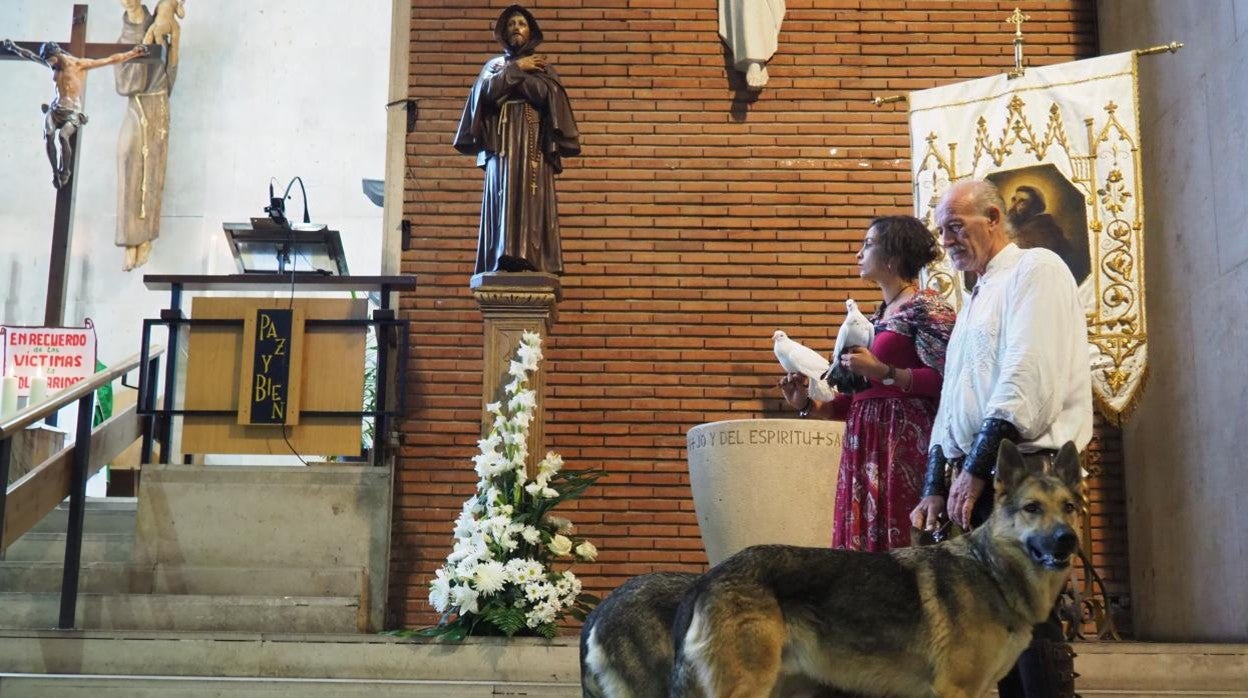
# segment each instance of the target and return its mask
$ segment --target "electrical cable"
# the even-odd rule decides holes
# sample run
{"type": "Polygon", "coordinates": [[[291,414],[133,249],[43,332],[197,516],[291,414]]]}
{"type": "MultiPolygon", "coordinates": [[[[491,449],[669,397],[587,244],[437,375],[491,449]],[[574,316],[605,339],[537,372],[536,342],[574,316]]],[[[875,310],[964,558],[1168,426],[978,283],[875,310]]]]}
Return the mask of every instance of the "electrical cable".
{"type": "MultiPolygon", "coordinates": [[[[289,197],[290,191],[295,181],[299,182],[304,201],[304,224],[310,223],[306,190],[300,177],[296,175],[287,186],[282,198],[281,210],[283,222],[287,230],[287,249],[284,255],[288,257],[294,248],[294,228],[284,216],[284,203],[289,197]]],[[[289,435],[291,426],[284,421],[282,425],[282,436],[291,453],[305,466],[310,466],[309,462],[297,451],[290,440],[289,435]]],[[[287,310],[293,314],[293,305],[295,297],[296,273],[296,265],[291,261],[289,273],[290,277],[290,290],[287,310]]],[[[272,201],[272,184],[270,183],[270,197],[272,201]]]]}

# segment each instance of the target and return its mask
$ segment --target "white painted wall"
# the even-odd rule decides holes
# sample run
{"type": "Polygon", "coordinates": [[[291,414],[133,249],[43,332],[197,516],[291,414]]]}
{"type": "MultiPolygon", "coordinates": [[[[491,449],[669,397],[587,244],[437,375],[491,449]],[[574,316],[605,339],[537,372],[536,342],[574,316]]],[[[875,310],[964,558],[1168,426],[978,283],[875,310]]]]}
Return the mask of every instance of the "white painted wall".
{"type": "MultiPolygon", "coordinates": [[[[116,143],[126,100],[115,93],[111,66],[93,72],[88,79],[86,110],[92,121],[82,130],[66,319],[70,325],[92,317],[99,330],[99,355],[106,364],[138,352],[142,318],[156,317],[167,295],[145,290],[142,274],[221,274],[235,271],[220,224],[263,214],[270,176],[285,182],[299,174],[307,187],[313,219],[341,231],[352,274],[380,273],[382,210],[362,196],[360,179],[383,177],[392,8],[390,0],[279,0],[188,0],[183,25],[179,74],[171,101],[170,150],[160,236],[148,265],[131,273],[121,272],[122,250],[114,246],[116,203],[116,143]]],[[[51,98],[51,71],[34,63],[0,61],[0,320],[12,324],[42,324],[55,193],[42,141],[40,104],[51,98]]],[[[69,40],[72,0],[3,0],[0,4],[0,35],[18,40],[69,40]]],[[[122,10],[118,0],[89,0],[88,42],[114,42],[120,32],[122,10]]],[[[292,217],[303,212],[298,194],[289,204],[292,217]]]]}
{"type": "Polygon", "coordinates": [[[1138,409],[1124,428],[1133,621],[1138,638],[1163,641],[1248,641],[1248,506],[1248,481],[1243,458],[1248,393],[1248,194],[1248,0],[1099,0],[1097,13],[1102,52],[1111,53],[1179,41],[1186,44],[1178,53],[1140,58],[1140,107],[1146,202],[1146,271],[1150,377],[1138,409]]]}

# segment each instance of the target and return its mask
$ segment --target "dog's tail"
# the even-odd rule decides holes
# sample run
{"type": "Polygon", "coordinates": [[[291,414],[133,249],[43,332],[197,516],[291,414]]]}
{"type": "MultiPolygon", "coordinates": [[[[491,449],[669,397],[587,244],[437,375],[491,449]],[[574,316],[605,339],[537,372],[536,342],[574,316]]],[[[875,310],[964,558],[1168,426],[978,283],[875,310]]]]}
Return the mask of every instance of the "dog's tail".
{"type": "Polygon", "coordinates": [[[602,698],[601,690],[598,684],[596,674],[588,664],[589,638],[598,618],[592,612],[585,622],[582,628],[579,645],[580,653],[580,664],[582,691],[582,698],[602,698]]]}
{"type": "Polygon", "coordinates": [[[677,697],[696,695],[693,690],[696,685],[696,678],[693,674],[694,668],[686,658],[684,652],[684,646],[698,600],[704,585],[699,581],[683,597],[672,622],[671,630],[673,646],[673,658],[672,671],[669,682],[670,696],[677,697]]]}

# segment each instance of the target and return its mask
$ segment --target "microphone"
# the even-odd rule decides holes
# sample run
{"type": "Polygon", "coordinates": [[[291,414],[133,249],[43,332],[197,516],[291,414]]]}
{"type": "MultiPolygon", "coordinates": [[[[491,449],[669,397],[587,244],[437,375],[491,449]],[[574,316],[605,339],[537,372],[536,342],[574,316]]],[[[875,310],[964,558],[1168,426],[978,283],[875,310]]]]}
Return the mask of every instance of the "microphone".
{"type": "Polygon", "coordinates": [[[270,205],[264,208],[264,210],[276,224],[283,226],[287,225],[287,221],[284,214],[284,197],[276,197],[273,186],[273,181],[271,178],[268,187],[270,205]]]}

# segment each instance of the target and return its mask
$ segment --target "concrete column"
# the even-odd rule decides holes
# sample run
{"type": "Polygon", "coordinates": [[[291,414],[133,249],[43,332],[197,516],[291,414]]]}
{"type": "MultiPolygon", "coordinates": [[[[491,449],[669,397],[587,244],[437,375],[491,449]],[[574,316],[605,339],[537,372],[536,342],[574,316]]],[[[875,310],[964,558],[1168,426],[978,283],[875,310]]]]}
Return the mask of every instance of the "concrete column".
{"type": "MultiPolygon", "coordinates": [[[[511,380],[508,370],[510,362],[515,356],[523,331],[538,333],[543,338],[543,347],[553,320],[556,306],[561,297],[561,286],[557,275],[541,272],[487,272],[472,276],[470,287],[484,318],[484,355],[481,412],[483,437],[488,428],[485,405],[501,399],[503,387],[511,380]]],[[[531,477],[536,471],[536,465],[545,454],[544,435],[545,414],[544,393],[545,365],[530,378],[530,386],[537,394],[537,404],[529,434],[528,472],[531,477]]]]}

